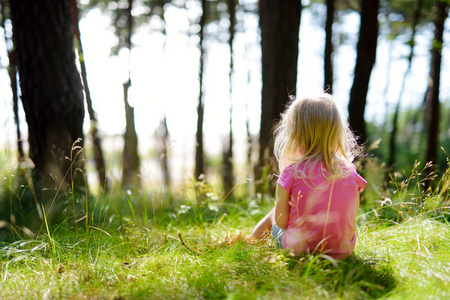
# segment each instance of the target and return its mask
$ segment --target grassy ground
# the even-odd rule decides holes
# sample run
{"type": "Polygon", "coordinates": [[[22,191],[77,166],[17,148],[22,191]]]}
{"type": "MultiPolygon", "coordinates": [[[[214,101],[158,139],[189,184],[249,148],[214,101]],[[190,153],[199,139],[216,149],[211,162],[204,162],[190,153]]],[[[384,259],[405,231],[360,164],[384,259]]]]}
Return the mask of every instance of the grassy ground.
{"type": "MultiPolygon", "coordinates": [[[[99,203],[100,211],[113,206],[119,207],[115,212],[111,209],[109,215],[115,218],[98,217],[101,222],[91,221],[88,232],[83,225],[86,220],[81,220],[77,229],[64,226],[40,230],[39,234],[29,237],[19,232],[14,233],[6,227],[0,230],[0,299],[9,299],[367,299],[378,298],[401,299],[450,299],[450,225],[445,217],[448,213],[446,178],[436,192],[428,195],[424,204],[418,205],[415,189],[407,186],[415,177],[411,176],[402,181],[393,199],[385,198],[378,202],[373,199],[362,205],[358,220],[357,243],[353,256],[341,262],[322,256],[306,256],[296,260],[277,248],[269,238],[256,242],[249,241],[247,237],[259,219],[272,208],[271,201],[244,198],[236,203],[221,203],[214,191],[203,183],[195,183],[196,188],[190,200],[174,205],[172,209],[145,209],[139,204],[150,202],[140,196],[132,198],[128,192],[117,198],[120,205],[111,200],[101,198],[107,205],[99,203]]],[[[156,202],[161,201],[157,196],[147,195],[156,202]]]]}
{"type": "Polygon", "coordinates": [[[251,231],[251,223],[248,218],[237,218],[228,221],[226,216],[221,222],[199,226],[193,223],[179,226],[174,222],[171,226],[139,226],[129,222],[108,232],[99,230],[72,232],[57,230],[50,234],[42,234],[36,238],[4,243],[0,251],[0,290],[2,299],[227,299],[283,299],[287,298],[310,299],[336,298],[347,299],[386,298],[399,299],[450,299],[450,241],[449,224],[418,216],[400,224],[389,226],[367,226],[358,228],[358,238],[354,256],[342,262],[335,262],[319,256],[309,256],[296,260],[275,248],[269,239],[254,243],[248,241],[244,236],[251,231]]]}

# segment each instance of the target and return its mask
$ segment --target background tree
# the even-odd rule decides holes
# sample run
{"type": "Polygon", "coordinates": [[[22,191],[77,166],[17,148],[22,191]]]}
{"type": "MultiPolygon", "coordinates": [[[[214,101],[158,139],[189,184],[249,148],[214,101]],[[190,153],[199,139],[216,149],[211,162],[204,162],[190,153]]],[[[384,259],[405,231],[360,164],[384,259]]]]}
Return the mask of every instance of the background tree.
{"type": "Polygon", "coordinates": [[[128,94],[131,83],[131,58],[132,44],[131,40],[133,33],[133,17],[132,13],[133,5],[133,0],[128,0],[128,4],[126,16],[127,32],[125,41],[127,46],[129,58],[128,63],[128,80],[123,85],[124,99],[126,126],[124,137],[123,167],[122,180],[122,185],[126,188],[139,185],[140,161],[138,151],[138,139],[135,127],[134,108],[129,103],[128,98],[128,94]]]}
{"type": "Polygon", "coordinates": [[[361,144],[366,142],[367,138],[366,128],[364,116],[370,77],[376,57],[377,42],[378,36],[378,20],[379,0],[363,0],[361,5],[359,38],[357,46],[357,55],[354,73],[354,79],[350,94],[350,98],[348,107],[349,115],[349,122],[352,129],[359,138],[361,144]]]}
{"type": "MultiPolygon", "coordinates": [[[[128,14],[129,0],[89,0],[88,4],[83,7],[83,11],[88,11],[93,8],[98,8],[102,10],[102,12],[110,17],[112,22],[112,27],[117,38],[117,43],[112,47],[111,52],[112,55],[117,55],[121,49],[128,49],[128,39],[129,31],[128,14]]],[[[153,28],[151,30],[160,31],[165,35],[165,22],[164,13],[166,4],[172,4],[172,0],[141,0],[139,1],[133,1],[132,6],[137,9],[133,13],[133,30],[143,25],[147,25],[155,17],[163,21],[162,24],[162,28],[153,28]]]]}
{"type": "Polygon", "coordinates": [[[426,112],[426,118],[428,126],[428,140],[426,157],[426,161],[429,162],[436,163],[437,159],[437,151],[439,127],[440,111],[439,91],[440,87],[440,79],[442,55],[444,24],[447,18],[449,3],[445,0],[435,0],[433,11],[434,37],[432,42],[431,53],[429,83],[426,95],[426,101],[427,105],[426,112]]]}
{"type": "Polygon", "coordinates": [[[336,23],[340,24],[341,20],[340,17],[345,16],[345,15],[358,9],[357,3],[353,1],[343,0],[311,0],[309,5],[303,9],[311,9],[315,5],[325,5],[325,10],[326,12],[324,24],[325,34],[325,41],[323,61],[324,61],[324,87],[328,93],[333,93],[333,79],[334,81],[333,59],[335,48],[345,41],[346,32],[339,32],[340,36],[339,43],[334,44],[333,39],[335,35],[333,28],[336,23]]]}
{"type": "Polygon", "coordinates": [[[233,111],[233,95],[233,82],[234,64],[233,55],[234,53],[233,48],[233,44],[235,36],[236,16],[236,12],[237,0],[227,0],[227,5],[229,16],[229,37],[228,41],[230,52],[229,82],[230,107],[229,110],[229,129],[228,148],[224,155],[224,189],[226,194],[231,191],[233,187],[234,183],[233,168],[233,131],[232,127],[233,121],[232,115],[233,111]]]}
{"type": "Polygon", "coordinates": [[[70,182],[75,187],[73,192],[84,189],[84,163],[81,150],[84,136],[82,128],[84,116],[84,107],[80,77],[75,64],[75,55],[73,47],[73,33],[70,0],[63,0],[54,2],[26,0],[11,0],[10,4],[12,17],[14,46],[16,50],[18,71],[20,79],[21,97],[28,126],[29,157],[35,163],[32,173],[33,183],[38,199],[48,204],[50,199],[54,198],[56,194],[67,191],[70,182]]]}
{"type": "Polygon", "coordinates": [[[261,176],[264,166],[269,166],[269,175],[276,170],[275,161],[273,157],[273,134],[276,121],[285,107],[290,95],[295,94],[297,82],[297,71],[299,47],[299,33],[301,12],[302,8],[301,1],[295,0],[274,1],[270,0],[260,0],[259,5],[259,10],[261,34],[262,70],[262,93],[261,118],[259,144],[260,148],[259,153],[259,164],[256,171],[257,178],[261,176]]]}
{"type": "Polygon", "coordinates": [[[417,3],[413,3],[413,13],[411,25],[411,36],[408,42],[409,48],[409,54],[407,58],[408,62],[408,65],[403,78],[401,88],[397,102],[395,108],[392,124],[392,129],[389,140],[389,156],[387,165],[388,167],[388,171],[392,171],[393,167],[395,163],[396,147],[396,143],[398,127],[398,121],[400,113],[400,106],[403,95],[405,90],[407,77],[410,73],[412,65],[414,54],[414,47],[416,43],[416,35],[417,27],[419,23],[420,19],[420,15],[423,5],[423,0],[418,0],[417,3]]]}
{"type": "Polygon", "coordinates": [[[87,73],[86,66],[84,58],[84,53],[81,38],[81,34],[79,28],[79,17],[77,1],[75,0],[71,0],[71,4],[73,21],[73,26],[77,45],[78,57],[80,65],[81,73],[88,112],[90,120],[91,127],[90,132],[91,132],[94,154],[95,163],[97,168],[97,172],[100,185],[102,188],[106,188],[107,184],[106,171],[103,153],[101,145],[101,140],[98,132],[97,123],[95,112],[93,108],[90,90],[87,78],[87,73]]]}
{"type": "Polygon", "coordinates": [[[203,135],[204,107],[204,100],[203,81],[206,56],[205,57],[204,37],[206,22],[208,13],[207,0],[201,0],[201,4],[202,12],[199,23],[200,29],[198,34],[199,36],[199,47],[200,51],[199,64],[199,90],[197,112],[197,126],[196,137],[195,160],[195,178],[199,178],[201,174],[204,174],[205,170],[204,158],[203,135]]]}
{"type": "MultiPolygon", "coordinates": [[[[22,136],[20,128],[19,107],[18,87],[17,76],[16,55],[15,51],[13,47],[12,34],[9,38],[7,33],[4,35],[5,39],[5,43],[7,46],[7,51],[9,63],[8,66],[8,73],[10,80],[12,95],[13,104],[14,118],[16,126],[17,143],[18,157],[19,162],[23,162],[25,155],[24,153],[22,136]]],[[[6,27],[7,20],[11,20],[8,0],[1,0],[1,25],[5,32],[7,31],[7,25],[6,27]]]]}
{"type": "Polygon", "coordinates": [[[332,94],[333,78],[333,63],[332,59],[333,51],[333,28],[335,8],[335,0],[326,0],[327,14],[326,18],[325,31],[326,36],[325,40],[324,59],[324,84],[328,89],[329,93],[332,94]]]}
{"type": "MultiPolygon", "coordinates": [[[[116,0],[112,1],[104,0],[90,0],[86,8],[87,9],[98,7],[112,19],[112,26],[117,37],[117,43],[111,50],[111,55],[118,55],[121,49],[127,49],[129,54],[129,69],[132,47],[132,38],[135,28],[150,22],[153,17],[157,17],[163,21],[162,33],[165,34],[165,28],[164,9],[165,5],[172,2],[171,0],[145,0],[141,1],[123,0],[116,0]],[[133,7],[140,8],[132,13],[133,7]],[[113,1],[116,5],[110,5],[113,1]],[[145,7],[149,9],[141,9],[145,7]]],[[[122,172],[122,186],[129,187],[139,183],[140,163],[138,148],[138,138],[135,127],[134,108],[129,104],[128,92],[131,85],[131,70],[128,71],[128,79],[123,85],[126,126],[124,137],[124,146],[122,172]]]]}
{"type": "Polygon", "coordinates": [[[159,141],[160,147],[160,164],[161,164],[164,192],[166,194],[170,192],[171,184],[171,178],[169,165],[168,158],[168,154],[170,150],[170,136],[167,124],[166,115],[160,122],[160,124],[157,130],[157,137],[159,141]]]}

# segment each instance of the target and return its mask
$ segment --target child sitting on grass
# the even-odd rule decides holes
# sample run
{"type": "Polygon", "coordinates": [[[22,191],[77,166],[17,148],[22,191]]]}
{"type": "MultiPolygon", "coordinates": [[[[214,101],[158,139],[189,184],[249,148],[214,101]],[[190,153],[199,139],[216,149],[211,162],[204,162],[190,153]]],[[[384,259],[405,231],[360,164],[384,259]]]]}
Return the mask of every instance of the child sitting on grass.
{"type": "Polygon", "coordinates": [[[343,121],[331,95],[325,93],[314,97],[294,99],[282,116],[279,126],[275,132],[274,154],[278,161],[281,174],[277,180],[276,206],[259,222],[252,233],[252,238],[260,239],[267,230],[271,229],[272,235],[278,246],[297,256],[308,253],[323,253],[337,259],[344,259],[352,254],[356,239],[355,230],[357,213],[359,206],[359,192],[366,186],[366,182],[356,171],[352,161],[358,149],[355,137],[343,121]]]}

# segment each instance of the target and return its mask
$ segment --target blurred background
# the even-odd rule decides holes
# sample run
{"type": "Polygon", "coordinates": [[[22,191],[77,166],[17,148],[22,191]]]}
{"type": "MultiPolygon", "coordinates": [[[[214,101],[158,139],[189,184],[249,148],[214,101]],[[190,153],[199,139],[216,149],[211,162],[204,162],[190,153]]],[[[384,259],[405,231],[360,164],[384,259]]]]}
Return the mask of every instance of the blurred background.
{"type": "MultiPolygon", "coordinates": [[[[75,63],[83,86],[85,104],[88,88],[91,108],[86,103],[83,127],[87,174],[90,187],[97,187],[105,181],[98,171],[96,151],[101,151],[105,171],[112,180],[128,185],[133,181],[127,170],[154,186],[180,185],[191,177],[203,174],[223,185],[228,192],[236,182],[262,179],[264,167],[271,164],[270,147],[272,128],[290,95],[301,96],[328,91],[332,93],[367,152],[387,174],[412,168],[415,161],[432,161],[445,167],[447,155],[441,149],[450,146],[448,122],[450,115],[448,98],[450,94],[449,47],[448,1],[423,0],[388,0],[280,1],[273,3],[267,0],[139,0],[91,1],[67,1],[61,9],[69,9],[73,22],[75,63]],[[127,145],[136,145],[134,150],[125,149],[127,145]]],[[[14,11],[14,1],[1,1],[2,21],[0,31],[0,91],[1,111],[0,146],[2,165],[14,169],[30,150],[28,117],[21,100],[20,68],[14,73],[11,56],[22,48],[16,42],[14,11]],[[18,78],[15,88],[11,83],[11,78],[18,78]],[[17,152],[22,146],[23,152],[18,160],[17,152]]],[[[36,16],[27,17],[37,23],[51,9],[41,4],[36,16]]],[[[35,36],[38,41],[52,34],[50,29],[35,36]]],[[[52,101],[33,94],[34,101],[45,101],[51,107],[52,101]]],[[[30,56],[38,51],[39,42],[35,42],[30,56]]],[[[57,54],[47,52],[43,57],[57,54]]]]}

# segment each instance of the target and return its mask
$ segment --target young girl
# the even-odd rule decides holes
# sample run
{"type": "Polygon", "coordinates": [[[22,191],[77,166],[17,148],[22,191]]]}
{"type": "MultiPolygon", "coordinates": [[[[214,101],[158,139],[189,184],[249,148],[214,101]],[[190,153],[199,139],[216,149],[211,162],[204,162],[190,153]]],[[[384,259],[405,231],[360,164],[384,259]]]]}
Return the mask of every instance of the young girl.
{"type": "Polygon", "coordinates": [[[252,238],[261,238],[266,230],[272,229],[272,235],[279,247],[283,248],[297,256],[307,253],[324,253],[336,259],[344,259],[352,253],[356,239],[355,231],[356,219],[359,206],[359,191],[365,187],[366,181],[358,175],[352,162],[358,148],[354,136],[343,121],[331,95],[325,93],[317,96],[293,100],[282,115],[280,124],[275,133],[274,154],[278,161],[281,174],[278,179],[275,208],[257,224],[252,234],[252,238]]]}

